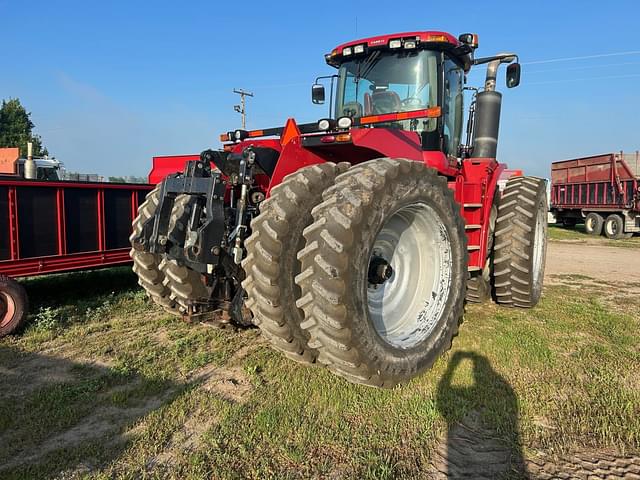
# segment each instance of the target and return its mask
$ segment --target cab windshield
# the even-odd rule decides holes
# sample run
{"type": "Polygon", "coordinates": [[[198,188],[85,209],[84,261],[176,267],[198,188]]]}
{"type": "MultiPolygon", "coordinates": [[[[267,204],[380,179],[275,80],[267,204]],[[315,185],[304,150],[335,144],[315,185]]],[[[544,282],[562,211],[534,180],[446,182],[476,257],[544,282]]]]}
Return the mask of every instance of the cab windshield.
{"type": "MultiPolygon", "coordinates": [[[[424,50],[400,51],[375,51],[367,56],[355,58],[340,64],[336,108],[336,117],[347,116],[353,117],[418,110],[438,106],[438,63],[440,56],[437,52],[424,50]]],[[[416,131],[433,131],[436,127],[435,119],[414,119],[392,123],[398,128],[416,131]]]]}

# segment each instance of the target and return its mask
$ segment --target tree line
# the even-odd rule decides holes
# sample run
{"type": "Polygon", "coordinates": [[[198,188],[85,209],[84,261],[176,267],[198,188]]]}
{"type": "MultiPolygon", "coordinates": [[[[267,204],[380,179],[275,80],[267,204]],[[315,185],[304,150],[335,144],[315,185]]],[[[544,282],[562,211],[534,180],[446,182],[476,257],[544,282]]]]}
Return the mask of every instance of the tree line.
{"type": "Polygon", "coordinates": [[[34,124],[31,120],[31,112],[28,113],[18,98],[11,98],[8,100],[3,100],[0,109],[0,148],[5,147],[19,147],[21,157],[26,157],[27,153],[27,143],[31,142],[33,145],[33,154],[35,157],[48,155],[48,150],[43,144],[41,137],[33,132],[34,124]]]}

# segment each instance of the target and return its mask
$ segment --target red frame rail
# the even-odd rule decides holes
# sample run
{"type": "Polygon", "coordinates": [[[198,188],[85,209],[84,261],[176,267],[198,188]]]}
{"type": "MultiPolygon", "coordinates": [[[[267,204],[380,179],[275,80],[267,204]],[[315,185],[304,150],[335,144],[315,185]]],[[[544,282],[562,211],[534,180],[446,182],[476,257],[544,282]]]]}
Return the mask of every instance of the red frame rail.
{"type": "MultiPolygon", "coordinates": [[[[121,244],[124,230],[131,232],[131,220],[135,218],[140,200],[154,187],[146,184],[129,184],[62,182],[50,182],[4,179],[0,179],[0,196],[6,194],[6,214],[1,217],[6,222],[0,222],[0,235],[4,229],[8,245],[8,258],[0,259],[0,273],[14,277],[20,277],[63,272],[109,266],[130,264],[129,247],[121,244]],[[27,234],[20,231],[20,212],[19,193],[29,189],[38,189],[49,197],[55,198],[55,241],[55,255],[35,255],[26,256],[21,253],[21,235],[27,234]],[[66,217],[65,200],[67,193],[76,190],[84,191],[84,198],[94,199],[90,192],[95,191],[95,210],[79,206],[76,211],[88,219],[95,219],[96,239],[97,249],[79,252],[69,252],[68,246],[71,240],[79,240],[70,236],[79,235],[76,227],[75,234],[70,234],[69,222],[74,221],[66,217]],[[127,215],[121,215],[117,212],[105,213],[105,195],[116,192],[130,192],[126,207],[127,215]],[[120,241],[117,248],[108,248],[107,233],[110,229],[118,229],[120,241]],[[110,222],[107,226],[107,218],[110,214],[110,222]]],[[[38,234],[32,242],[36,249],[41,239],[38,234]]],[[[34,205],[37,209],[37,196],[33,196],[34,205]]],[[[120,200],[127,194],[118,193],[120,200]]],[[[51,206],[41,205],[39,207],[51,209],[51,206]]]]}

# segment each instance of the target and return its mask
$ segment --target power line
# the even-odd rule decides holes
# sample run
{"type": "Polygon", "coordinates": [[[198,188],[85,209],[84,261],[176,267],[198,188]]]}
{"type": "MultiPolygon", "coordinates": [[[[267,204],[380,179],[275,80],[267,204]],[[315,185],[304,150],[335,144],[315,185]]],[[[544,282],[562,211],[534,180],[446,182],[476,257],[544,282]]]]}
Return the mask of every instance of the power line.
{"type": "Polygon", "coordinates": [[[584,60],[617,56],[631,55],[635,55],[640,54],[640,50],[635,51],[616,52],[603,54],[598,54],[583,56],[570,57],[541,60],[529,62],[522,62],[522,65],[526,65],[541,64],[561,62],[569,61],[584,60]]]}
{"type": "MultiPolygon", "coordinates": [[[[529,62],[521,62],[521,65],[536,65],[583,60],[587,60],[610,57],[630,55],[640,55],[640,50],[636,51],[615,52],[602,54],[597,54],[582,56],[568,57],[533,61],[529,62]]],[[[480,73],[486,70],[486,66],[483,65],[479,68],[477,67],[471,70],[468,74],[480,73]]]]}
{"type": "Polygon", "coordinates": [[[640,65],[640,61],[635,62],[623,62],[604,64],[599,64],[585,65],[574,67],[570,67],[552,68],[540,70],[526,70],[527,75],[530,74],[548,73],[564,71],[574,71],[594,69],[601,69],[613,67],[628,66],[636,66],[640,65]]]}
{"type": "Polygon", "coordinates": [[[640,77],[640,74],[628,74],[626,75],[616,75],[606,76],[590,77],[574,78],[558,80],[554,80],[538,82],[527,82],[527,86],[530,85],[540,85],[553,84],[564,83],[585,81],[594,80],[602,80],[628,78],[635,78],[640,77]]]}

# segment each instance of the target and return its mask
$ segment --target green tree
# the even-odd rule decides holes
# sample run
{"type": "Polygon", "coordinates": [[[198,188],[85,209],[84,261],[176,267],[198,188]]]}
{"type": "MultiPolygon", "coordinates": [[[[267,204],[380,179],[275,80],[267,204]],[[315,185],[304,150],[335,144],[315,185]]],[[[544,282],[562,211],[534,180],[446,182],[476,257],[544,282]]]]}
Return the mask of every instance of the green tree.
{"type": "Polygon", "coordinates": [[[34,125],[30,118],[31,113],[26,111],[18,99],[3,100],[0,109],[0,147],[19,147],[21,157],[27,156],[27,142],[33,142],[33,156],[49,155],[47,149],[42,145],[42,141],[40,136],[33,133],[34,125]]]}

